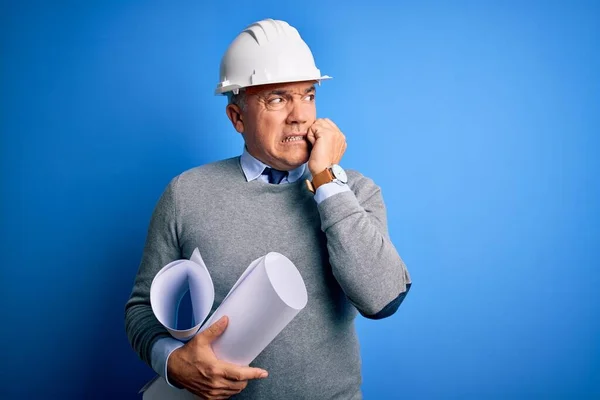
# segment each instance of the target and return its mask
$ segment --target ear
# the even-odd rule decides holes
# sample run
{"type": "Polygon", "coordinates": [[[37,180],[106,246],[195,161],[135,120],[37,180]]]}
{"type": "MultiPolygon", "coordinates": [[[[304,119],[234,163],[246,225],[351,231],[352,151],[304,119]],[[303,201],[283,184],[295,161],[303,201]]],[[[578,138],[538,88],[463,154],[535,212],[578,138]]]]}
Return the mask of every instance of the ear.
{"type": "Polygon", "coordinates": [[[237,105],[233,104],[228,104],[226,108],[226,113],[229,119],[238,133],[244,133],[244,127],[242,114],[240,109],[237,105]]]}

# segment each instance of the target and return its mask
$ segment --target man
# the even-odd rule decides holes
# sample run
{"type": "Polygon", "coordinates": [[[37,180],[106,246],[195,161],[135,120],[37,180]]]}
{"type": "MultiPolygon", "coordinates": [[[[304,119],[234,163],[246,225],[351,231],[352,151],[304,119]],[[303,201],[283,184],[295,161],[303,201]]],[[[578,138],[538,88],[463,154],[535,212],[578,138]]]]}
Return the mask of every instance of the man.
{"type": "Polygon", "coordinates": [[[388,317],[396,311],[411,286],[410,275],[388,236],[385,208],[379,187],[370,179],[354,171],[345,172],[339,165],[347,145],[344,135],[332,120],[316,118],[315,85],[326,79],[315,66],[311,51],[294,28],[284,22],[269,19],[250,25],[230,45],[221,62],[221,80],[215,93],[229,96],[226,113],[236,131],[242,134],[245,144],[242,155],[186,171],[172,180],[161,197],[152,216],[144,252],[131,296],[126,306],[126,329],[130,342],[140,357],[170,384],[209,399],[239,398],[244,399],[361,399],[361,363],[354,321],[359,311],[366,318],[378,319],[388,317]],[[152,313],[149,296],[152,279],[163,266],[176,259],[188,258],[197,246],[209,270],[215,285],[215,310],[248,263],[272,250],[287,256],[300,271],[307,288],[309,303],[253,362],[256,367],[240,367],[217,360],[209,344],[226,330],[228,319],[223,318],[185,344],[173,339],[152,313]]]}

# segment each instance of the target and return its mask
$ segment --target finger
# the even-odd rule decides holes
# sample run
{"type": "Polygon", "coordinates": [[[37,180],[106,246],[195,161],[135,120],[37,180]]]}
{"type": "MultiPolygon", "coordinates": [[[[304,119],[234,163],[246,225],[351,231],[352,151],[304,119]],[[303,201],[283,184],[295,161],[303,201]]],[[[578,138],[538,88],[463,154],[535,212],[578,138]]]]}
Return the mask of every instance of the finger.
{"type": "Polygon", "coordinates": [[[223,362],[223,371],[222,376],[228,379],[236,381],[243,381],[253,379],[262,379],[268,377],[268,372],[265,370],[260,368],[246,367],[242,367],[232,364],[223,362]]]}
{"type": "Polygon", "coordinates": [[[314,134],[315,140],[317,140],[323,137],[330,129],[326,123],[325,124],[322,120],[318,120],[309,128],[309,132],[311,132],[314,134]]]}
{"type": "Polygon", "coordinates": [[[238,391],[238,392],[246,388],[248,384],[247,380],[238,381],[240,380],[233,380],[226,378],[222,378],[215,384],[214,388],[219,389],[225,389],[229,390],[238,391]]]}
{"type": "Polygon", "coordinates": [[[240,392],[230,391],[225,391],[218,389],[211,389],[199,393],[199,397],[202,399],[209,400],[222,400],[230,398],[232,396],[234,396],[240,392]]]}
{"type": "Polygon", "coordinates": [[[320,120],[321,121],[319,125],[317,126],[321,129],[319,129],[319,133],[331,132],[330,133],[329,137],[333,138],[340,137],[345,141],[345,137],[343,133],[339,128],[334,122],[327,118],[324,119],[320,120]]]}
{"type": "Polygon", "coordinates": [[[211,389],[209,390],[204,392],[202,398],[204,398],[212,400],[217,400],[228,399],[233,396],[239,393],[240,392],[236,390],[220,389],[211,389]]]}
{"type": "Polygon", "coordinates": [[[323,129],[323,128],[327,128],[330,126],[326,119],[324,118],[319,118],[321,119],[317,119],[314,123],[313,126],[323,129]]]}
{"type": "Polygon", "coordinates": [[[222,335],[226,328],[228,324],[228,316],[223,316],[217,321],[208,328],[195,337],[204,342],[209,344],[222,335]]]}
{"type": "Polygon", "coordinates": [[[325,123],[335,130],[339,131],[340,130],[336,124],[331,120],[329,118],[325,118],[324,121],[325,123]]]}
{"type": "Polygon", "coordinates": [[[308,131],[307,134],[307,139],[311,145],[314,145],[316,138],[311,126],[308,131]]]}
{"type": "Polygon", "coordinates": [[[200,383],[190,387],[185,387],[186,389],[187,390],[197,396],[201,399],[209,399],[213,398],[208,393],[215,389],[213,388],[207,384],[200,384],[200,383]]]}
{"type": "Polygon", "coordinates": [[[340,129],[331,119],[327,118],[324,119],[324,124],[330,128],[335,132],[337,132],[342,133],[340,129]]]}

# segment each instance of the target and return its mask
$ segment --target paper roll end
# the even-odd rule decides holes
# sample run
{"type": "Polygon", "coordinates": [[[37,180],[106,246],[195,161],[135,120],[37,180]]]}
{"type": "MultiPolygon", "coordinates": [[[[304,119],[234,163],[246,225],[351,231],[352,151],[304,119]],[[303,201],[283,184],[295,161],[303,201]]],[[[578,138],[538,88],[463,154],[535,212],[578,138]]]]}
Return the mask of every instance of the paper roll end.
{"type": "Polygon", "coordinates": [[[292,261],[282,254],[275,252],[269,252],[265,257],[265,269],[268,277],[275,291],[282,301],[288,306],[296,310],[302,310],[306,305],[308,301],[308,295],[304,281],[299,271],[292,261]]]}

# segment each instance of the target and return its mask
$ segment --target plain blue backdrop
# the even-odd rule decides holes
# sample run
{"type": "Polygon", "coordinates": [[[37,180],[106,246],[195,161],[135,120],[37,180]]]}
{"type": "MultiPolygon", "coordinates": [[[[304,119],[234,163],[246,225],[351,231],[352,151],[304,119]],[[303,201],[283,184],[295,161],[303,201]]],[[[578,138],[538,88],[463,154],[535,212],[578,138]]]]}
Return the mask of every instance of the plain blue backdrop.
{"type": "Polygon", "coordinates": [[[341,2],[171,2],[123,1],[38,3],[15,1],[2,3],[0,76],[1,258],[1,398],[131,398],[154,373],[138,359],[126,340],[123,311],[136,273],[152,209],[170,178],[188,168],[241,153],[243,143],[224,115],[225,99],[213,96],[221,56],[232,39],[248,24],[267,17],[288,20],[312,47],[319,69],[335,78],[318,88],[318,114],[336,121],[349,140],[342,165],[370,176],[381,186],[388,210],[390,235],[414,278],[412,291],[395,316],[383,321],[356,320],[362,347],[365,399],[588,399],[600,397],[600,265],[597,254],[600,242],[600,3],[575,1],[341,2]]]}

